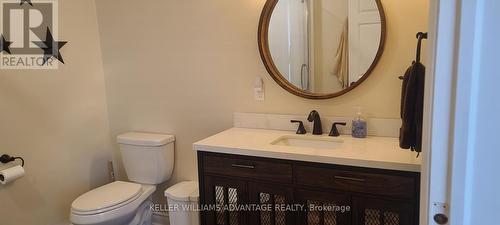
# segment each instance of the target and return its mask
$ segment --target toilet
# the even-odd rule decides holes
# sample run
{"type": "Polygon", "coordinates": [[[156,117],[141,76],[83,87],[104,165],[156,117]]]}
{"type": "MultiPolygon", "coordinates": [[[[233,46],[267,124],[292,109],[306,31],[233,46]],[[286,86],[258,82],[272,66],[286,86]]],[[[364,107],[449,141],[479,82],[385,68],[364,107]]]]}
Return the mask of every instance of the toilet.
{"type": "Polygon", "coordinates": [[[152,195],[156,189],[156,185],[169,180],[172,174],[174,163],[174,145],[175,137],[171,135],[147,133],[131,132],[117,136],[117,139],[127,176],[130,182],[117,181],[92,190],[80,196],[72,203],[71,207],[70,220],[73,225],[151,225],[152,215],[150,208],[152,201],[152,195]]]}

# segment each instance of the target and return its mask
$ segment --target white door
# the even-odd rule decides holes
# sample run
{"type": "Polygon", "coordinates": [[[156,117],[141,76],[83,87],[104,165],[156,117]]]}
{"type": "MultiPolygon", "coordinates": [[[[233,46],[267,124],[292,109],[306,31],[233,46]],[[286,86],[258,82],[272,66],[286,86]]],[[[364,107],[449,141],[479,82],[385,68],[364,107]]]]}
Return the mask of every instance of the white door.
{"type": "Polygon", "coordinates": [[[499,145],[500,109],[499,91],[500,77],[498,70],[498,52],[500,52],[500,27],[497,23],[500,19],[500,0],[482,0],[452,1],[442,0],[433,2],[431,6],[431,31],[435,31],[430,35],[432,52],[429,61],[429,74],[427,82],[427,101],[431,107],[426,108],[426,135],[424,143],[428,143],[425,150],[424,168],[422,176],[422,211],[421,224],[442,224],[435,221],[434,215],[445,214],[449,219],[448,224],[458,225],[499,224],[498,213],[500,209],[500,149],[499,145]]]}
{"type": "Polygon", "coordinates": [[[309,9],[308,0],[290,0],[290,17],[289,25],[290,31],[290,68],[291,72],[290,77],[290,81],[297,86],[304,90],[309,90],[309,35],[310,37],[309,28],[309,9]]]}
{"type": "Polygon", "coordinates": [[[356,82],[360,77],[364,75],[374,60],[376,55],[377,54],[381,36],[381,20],[377,5],[375,0],[349,0],[349,14],[348,12],[349,33],[349,83],[356,82]]]}
{"type": "Polygon", "coordinates": [[[273,59],[278,69],[282,72],[286,79],[296,86],[308,91],[309,83],[309,11],[308,0],[279,0],[273,12],[272,18],[270,22],[269,36],[269,40],[275,40],[270,43],[270,50],[273,56],[273,59]]]}

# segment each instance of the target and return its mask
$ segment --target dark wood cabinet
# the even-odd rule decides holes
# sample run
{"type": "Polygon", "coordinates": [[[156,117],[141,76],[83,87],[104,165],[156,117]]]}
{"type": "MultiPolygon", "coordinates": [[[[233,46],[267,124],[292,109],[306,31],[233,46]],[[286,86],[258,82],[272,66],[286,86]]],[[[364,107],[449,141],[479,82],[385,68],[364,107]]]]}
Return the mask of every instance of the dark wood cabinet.
{"type": "Polygon", "coordinates": [[[269,181],[283,183],[292,183],[293,178],[292,173],[292,165],[288,163],[283,163],[264,160],[256,160],[245,157],[234,157],[230,155],[210,155],[203,155],[204,168],[204,172],[211,174],[215,174],[225,176],[239,177],[265,181],[269,181]]]}
{"type": "Polygon", "coordinates": [[[198,152],[198,163],[199,169],[201,202],[202,206],[201,219],[203,225],[418,225],[420,173],[355,167],[245,156],[204,152],[198,152]]]}
{"type": "Polygon", "coordinates": [[[380,195],[401,198],[412,199],[415,194],[416,182],[419,182],[412,177],[402,176],[400,174],[391,174],[375,173],[364,171],[348,169],[318,167],[316,166],[296,166],[297,182],[303,185],[341,190],[345,191],[380,195]]]}

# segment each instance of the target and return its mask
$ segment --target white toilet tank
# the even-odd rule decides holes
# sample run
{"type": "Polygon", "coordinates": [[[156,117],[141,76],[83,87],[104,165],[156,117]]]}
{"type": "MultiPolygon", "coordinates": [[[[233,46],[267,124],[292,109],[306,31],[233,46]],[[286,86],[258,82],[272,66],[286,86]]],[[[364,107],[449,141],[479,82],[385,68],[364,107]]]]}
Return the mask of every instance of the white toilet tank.
{"type": "Polygon", "coordinates": [[[117,138],[127,176],[130,181],[142,184],[160,184],[170,179],[174,165],[174,145],[175,137],[172,135],[149,133],[135,132],[130,132],[119,135],[117,138]]]}

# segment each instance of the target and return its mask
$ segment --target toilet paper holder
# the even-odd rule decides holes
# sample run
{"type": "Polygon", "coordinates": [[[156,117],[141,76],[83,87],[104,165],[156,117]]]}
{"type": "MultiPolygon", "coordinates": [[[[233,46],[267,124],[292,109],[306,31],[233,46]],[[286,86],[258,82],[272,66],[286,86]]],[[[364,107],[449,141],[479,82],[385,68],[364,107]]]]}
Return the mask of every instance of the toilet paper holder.
{"type": "Polygon", "coordinates": [[[22,164],[21,165],[23,168],[25,163],[23,158],[21,157],[13,157],[9,155],[5,154],[1,156],[0,157],[0,162],[4,164],[7,163],[14,161],[18,159],[21,160],[22,164]]]}

